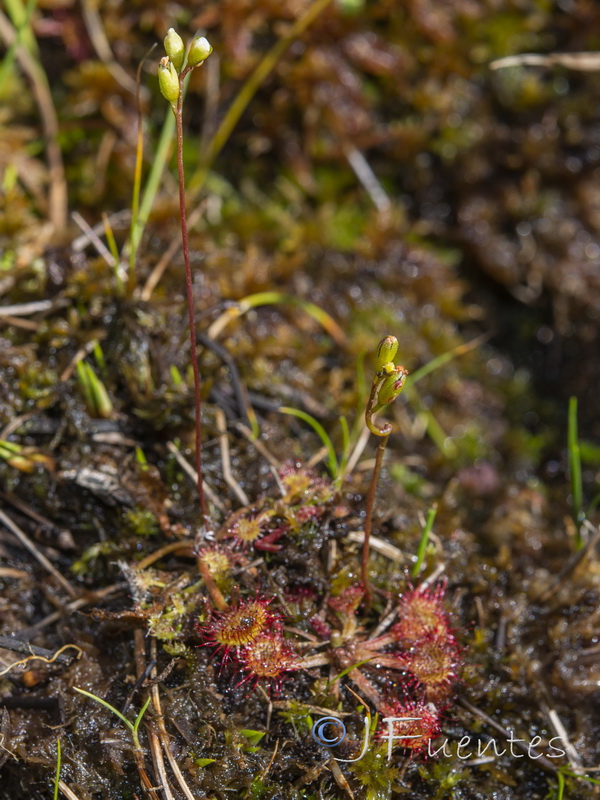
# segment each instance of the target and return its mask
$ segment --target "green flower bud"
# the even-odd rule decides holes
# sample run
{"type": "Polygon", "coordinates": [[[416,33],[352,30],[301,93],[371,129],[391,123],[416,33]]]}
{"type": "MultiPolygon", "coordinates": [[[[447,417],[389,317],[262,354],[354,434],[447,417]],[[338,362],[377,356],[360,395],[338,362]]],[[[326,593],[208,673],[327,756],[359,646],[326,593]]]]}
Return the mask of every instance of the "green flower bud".
{"type": "Polygon", "coordinates": [[[192,41],[188,55],[188,65],[194,67],[200,64],[209,56],[213,49],[205,37],[197,37],[192,41]]]}
{"type": "Polygon", "coordinates": [[[164,45],[167,55],[174,66],[177,73],[181,72],[184,60],[185,52],[185,47],[182,39],[176,31],[170,27],[164,39],[164,45]]]}
{"type": "Polygon", "coordinates": [[[376,373],[384,372],[385,373],[389,373],[394,368],[393,361],[398,350],[398,340],[393,336],[388,336],[380,341],[377,351],[375,362],[375,369],[376,373]]]}
{"type": "Polygon", "coordinates": [[[159,63],[158,74],[159,84],[161,92],[167,101],[173,106],[177,103],[180,91],[179,78],[175,67],[168,57],[163,57],[159,63]]]}
{"type": "Polygon", "coordinates": [[[377,406],[378,408],[389,404],[395,400],[402,390],[404,386],[405,379],[408,373],[403,367],[396,367],[393,373],[389,374],[382,384],[377,397],[377,406]]]}

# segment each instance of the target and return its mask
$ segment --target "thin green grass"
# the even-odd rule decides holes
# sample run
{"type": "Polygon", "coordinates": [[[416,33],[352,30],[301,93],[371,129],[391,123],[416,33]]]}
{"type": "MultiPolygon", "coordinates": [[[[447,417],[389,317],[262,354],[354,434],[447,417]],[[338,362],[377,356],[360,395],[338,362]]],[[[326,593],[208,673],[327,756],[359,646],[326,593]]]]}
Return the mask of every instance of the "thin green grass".
{"type": "Polygon", "coordinates": [[[281,413],[287,414],[298,418],[310,425],[320,438],[328,453],[328,457],[327,462],[330,473],[335,480],[338,476],[340,471],[339,464],[332,441],[322,425],[316,419],[306,412],[301,410],[282,406],[277,410],[281,413]]]}
{"type": "Polygon", "coordinates": [[[114,277],[118,295],[121,296],[123,292],[123,284],[120,273],[120,261],[121,259],[116,241],[108,215],[103,212],[102,217],[107,244],[114,261],[114,277]]]}
{"type": "Polygon", "coordinates": [[[451,460],[458,456],[459,451],[455,443],[445,432],[431,410],[426,409],[415,386],[421,380],[450,362],[476,348],[487,340],[488,336],[484,335],[457,346],[437,356],[409,375],[406,380],[405,393],[410,404],[423,418],[427,433],[444,456],[451,460]]]}
{"type": "Polygon", "coordinates": [[[338,491],[341,487],[346,471],[347,466],[351,451],[351,436],[348,424],[346,418],[340,414],[339,421],[342,432],[342,451],[339,466],[338,475],[336,476],[334,481],[335,487],[338,491]]]}
{"type": "Polygon", "coordinates": [[[346,337],[343,331],[336,321],[325,310],[313,303],[291,295],[276,291],[267,291],[253,294],[242,299],[239,303],[240,314],[257,307],[265,305],[285,305],[296,306],[300,308],[322,326],[338,345],[345,345],[346,337]]]}
{"type": "Polygon", "coordinates": [[[136,445],[135,450],[135,458],[136,462],[142,470],[147,470],[149,466],[147,459],[144,452],[142,448],[136,445]]]}
{"type": "Polygon", "coordinates": [[[76,367],[78,380],[88,413],[93,417],[108,419],[112,416],[114,409],[106,388],[103,383],[97,376],[92,367],[84,361],[78,361],[76,367]]]}
{"type": "Polygon", "coordinates": [[[108,702],[94,694],[78,687],[73,687],[75,691],[93,700],[107,709],[123,722],[123,724],[130,730],[134,744],[136,750],[141,751],[142,750],[138,732],[141,722],[150,702],[150,696],[149,696],[137,715],[133,723],[128,719],[124,715],[108,702]]]}
{"type": "Polygon", "coordinates": [[[56,767],[54,783],[53,800],[58,800],[61,769],[62,758],[61,749],[61,745],[60,738],[57,738],[56,742],[57,748],[57,752],[56,767]]]}
{"type": "Polygon", "coordinates": [[[353,670],[359,668],[364,665],[371,662],[374,658],[368,658],[355,663],[348,667],[343,670],[332,678],[327,682],[326,687],[328,688],[332,686],[338,681],[347,675],[353,670]]]}
{"type": "Polygon", "coordinates": [[[559,776],[565,776],[573,778],[587,782],[593,785],[600,786],[600,780],[591,777],[587,775],[583,775],[576,773],[564,768],[563,768],[556,774],[559,776]]]}
{"type": "Polygon", "coordinates": [[[103,350],[99,341],[96,340],[92,351],[94,358],[99,369],[103,375],[107,375],[107,369],[106,362],[103,350]]]}
{"type": "Polygon", "coordinates": [[[130,264],[132,259],[134,264],[141,239],[152,209],[156,195],[160,186],[163,173],[172,151],[175,131],[175,119],[173,114],[167,114],[163,124],[157,147],[152,160],[152,166],[145,185],[135,222],[132,215],[132,226],[130,234],[129,252],[130,264]],[[131,254],[133,250],[133,258],[131,254]]]}
{"type": "Polygon", "coordinates": [[[426,521],[420,539],[417,551],[417,559],[411,571],[411,576],[414,580],[419,575],[425,556],[431,531],[437,514],[437,504],[435,504],[427,513],[426,521]]]}
{"type": "Polygon", "coordinates": [[[31,40],[31,32],[30,25],[32,17],[37,5],[37,0],[28,0],[24,9],[17,3],[6,0],[6,7],[12,20],[16,34],[15,38],[5,54],[0,65],[0,95],[15,63],[17,50],[20,44],[26,43],[30,52],[35,52],[35,39],[31,40]]]}
{"type": "Polygon", "coordinates": [[[583,545],[583,538],[581,534],[581,526],[585,516],[582,511],[583,500],[581,455],[578,434],[578,399],[572,395],[569,399],[568,414],[568,468],[571,484],[571,500],[572,518],[576,528],[576,546],[579,550],[583,545]]]}

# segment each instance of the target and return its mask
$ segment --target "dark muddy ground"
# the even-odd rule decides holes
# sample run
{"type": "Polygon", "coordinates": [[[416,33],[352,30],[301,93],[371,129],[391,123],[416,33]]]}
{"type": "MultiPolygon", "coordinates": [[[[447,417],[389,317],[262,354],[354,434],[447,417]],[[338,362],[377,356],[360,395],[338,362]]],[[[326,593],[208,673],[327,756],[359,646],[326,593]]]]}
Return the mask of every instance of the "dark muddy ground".
{"type": "Polygon", "coordinates": [[[312,24],[298,31],[309,2],[98,3],[10,1],[0,13],[4,60],[0,72],[0,636],[0,690],[0,797],[5,798],[257,798],[593,798],[600,794],[599,516],[600,124],[599,10],[589,2],[320,2],[312,24]],[[132,268],[127,257],[136,159],[136,69],[142,60],[140,99],[144,134],[143,190],[160,155],[159,138],[168,109],[155,84],[162,37],[173,24],[187,40],[199,30],[215,50],[190,83],[185,110],[192,257],[204,414],[203,457],[212,535],[203,534],[193,477],[194,411],[174,161],[169,153],[132,268]],[[365,603],[360,567],[366,500],[378,442],[361,434],[377,342],[390,333],[401,342],[397,360],[411,372],[406,389],[383,416],[394,423],[377,492],[369,566],[373,603],[365,603]],[[419,716],[416,745],[395,741],[389,760],[384,717],[419,716]],[[242,87],[265,52],[288,35],[290,45],[246,96],[242,87]],[[347,736],[333,748],[324,747],[313,726],[331,716],[344,723],[347,736]],[[420,572],[412,576],[426,516],[438,509],[420,572]],[[232,102],[250,101],[230,135],[218,133],[232,102]],[[331,438],[333,456],[311,426],[281,407],[311,414],[331,438]],[[490,62],[524,52],[546,57],[494,69],[490,62]],[[120,255],[115,266],[103,214],[120,255]]]}

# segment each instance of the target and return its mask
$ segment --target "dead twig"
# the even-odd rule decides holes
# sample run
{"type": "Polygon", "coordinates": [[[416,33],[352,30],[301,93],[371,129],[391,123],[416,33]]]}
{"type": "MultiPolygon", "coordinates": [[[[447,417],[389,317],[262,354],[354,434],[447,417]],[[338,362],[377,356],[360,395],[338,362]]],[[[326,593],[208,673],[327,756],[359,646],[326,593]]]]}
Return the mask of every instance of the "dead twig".
{"type": "Polygon", "coordinates": [[[29,412],[19,416],[10,421],[0,432],[0,439],[5,440],[20,428],[23,424],[31,419],[35,416],[36,412],[29,412]]]}
{"type": "Polygon", "coordinates": [[[530,745],[523,744],[522,741],[514,738],[509,731],[488,715],[473,705],[463,697],[459,695],[458,703],[469,712],[481,719],[494,730],[499,733],[514,744],[516,748],[533,760],[537,765],[554,774],[558,773],[558,768],[544,755],[535,751],[530,745]]]}
{"type": "MultiPolygon", "coordinates": [[[[167,448],[177,461],[182,468],[195,483],[198,477],[198,473],[190,463],[185,458],[174,443],[175,442],[167,442],[167,448]]],[[[226,510],[224,505],[214,491],[203,480],[203,488],[205,493],[215,507],[222,511],[226,510]]]]}
{"type": "Polygon", "coordinates": [[[96,592],[89,594],[70,603],[65,606],[64,610],[55,611],[30,627],[22,629],[17,633],[21,640],[31,637],[35,635],[50,625],[60,620],[61,618],[86,606],[97,603],[98,601],[127,588],[127,584],[124,581],[104,588],[96,592]]]}
{"type": "MultiPolygon", "coordinates": [[[[187,800],[196,800],[184,778],[171,750],[170,738],[166,729],[160,698],[159,688],[156,682],[151,690],[151,694],[154,708],[160,741],[176,780],[187,800]]],[[[157,654],[156,639],[151,638],[151,657],[156,661],[157,654]]],[[[154,672],[153,678],[156,678],[156,668],[154,672]]]]}
{"type": "Polygon", "coordinates": [[[76,210],[71,214],[72,218],[81,229],[89,242],[93,245],[97,252],[105,261],[109,267],[114,268],[116,264],[115,260],[112,254],[96,233],[82,216],[76,210]]]}
{"type": "Polygon", "coordinates": [[[551,724],[557,736],[561,741],[564,746],[567,758],[571,767],[576,774],[581,775],[584,773],[582,758],[570,740],[567,731],[562,722],[555,709],[547,708],[547,714],[551,724]]]}
{"type": "Polygon", "coordinates": [[[370,436],[370,433],[368,429],[365,425],[349,457],[342,476],[342,481],[345,481],[346,477],[353,472],[365,448],[370,436]]]}
{"type": "MultiPolygon", "coordinates": [[[[57,534],[67,535],[72,542],[72,533],[67,529],[58,527],[54,522],[28,506],[20,500],[12,495],[0,491],[0,498],[10,504],[24,514],[49,530],[57,534]]],[[[1,432],[0,439],[6,438],[1,432]]]]}
{"type": "Polygon", "coordinates": [[[367,160],[363,153],[351,144],[346,144],[343,149],[345,157],[360,183],[366,191],[377,210],[382,214],[389,213],[391,208],[391,201],[367,160]]]}
{"type": "MultiPolygon", "coordinates": [[[[131,219],[131,212],[128,210],[123,210],[107,216],[106,218],[113,230],[120,229],[128,224],[131,219]]],[[[81,252],[87,247],[90,240],[88,234],[84,233],[72,241],[71,247],[74,252],[81,252]]],[[[95,235],[99,235],[105,231],[105,221],[95,224],[91,229],[95,235]]]]}
{"type": "Polygon", "coordinates": [[[600,52],[579,52],[577,53],[555,53],[546,55],[529,53],[510,56],[494,60],[488,66],[493,70],[516,66],[542,66],[546,67],[558,65],[570,69],[578,71],[600,71],[600,52]]]}
{"type": "Polygon", "coordinates": [[[600,540],[600,528],[595,530],[591,524],[587,520],[583,523],[593,534],[582,549],[578,551],[570,558],[562,569],[543,592],[533,599],[532,602],[543,603],[555,596],[558,590],[575,570],[595,549],[600,540]]]}
{"type": "Polygon", "coordinates": [[[14,317],[27,316],[41,312],[51,311],[64,306],[69,305],[69,302],[63,298],[59,298],[52,300],[43,300],[17,304],[0,306],[0,317],[12,316],[14,317]]]}
{"type": "Polygon", "coordinates": [[[192,558],[194,554],[194,542],[191,540],[183,540],[171,543],[160,548],[147,556],[136,564],[136,571],[140,571],[148,567],[166,555],[183,550],[187,551],[187,554],[192,558]]]}
{"type": "Polygon", "coordinates": [[[231,462],[230,460],[226,418],[222,409],[217,409],[215,413],[215,418],[220,444],[223,473],[223,477],[234,493],[242,506],[247,506],[251,503],[248,497],[237,480],[235,478],[231,470],[231,462]]]}
{"type": "MultiPolygon", "coordinates": [[[[161,786],[153,785],[147,773],[144,760],[144,754],[141,749],[135,748],[135,759],[142,786],[148,793],[153,800],[158,800],[157,789],[167,787],[168,792],[168,784],[163,778],[160,770],[154,757],[155,753],[153,746],[153,731],[151,723],[146,720],[145,725],[149,739],[154,766],[156,771],[160,776],[162,782],[161,786]]],[[[144,676],[146,671],[146,663],[145,642],[144,633],[139,629],[134,630],[134,658],[137,676],[138,680],[144,676]]],[[[170,793],[165,797],[169,800],[175,800],[170,793]]],[[[164,763],[162,766],[164,771],[164,763]]]]}
{"type": "Polygon", "coordinates": [[[89,0],[82,0],[81,4],[84,22],[95,52],[113,77],[124,89],[132,94],[136,94],[136,82],[131,77],[115,59],[107,36],[104,30],[97,5],[89,0]]]}
{"type": "Polygon", "coordinates": [[[65,782],[60,779],[58,785],[60,790],[67,799],[68,800],[80,800],[79,798],[65,782]]]}
{"type": "Polygon", "coordinates": [[[72,373],[76,367],[77,363],[81,361],[94,350],[97,343],[96,338],[88,342],[77,351],[67,366],[63,371],[59,377],[59,382],[65,382],[70,378],[72,373]]]}
{"type": "MultiPolygon", "coordinates": [[[[406,563],[408,556],[395,546],[375,536],[371,536],[369,540],[369,547],[382,555],[395,562],[400,563],[406,563]]],[[[363,545],[365,538],[365,531],[353,531],[348,534],[347,539],[352,542],[363,545]]]]}
{"type": "Polygon", "coordinates": [[[40,323],[35,321],[22,319],[18,317],[7,315],[0,315],[0,324],[7,325],[29,331],[36,331],[40,328],[40,323]]]}
{"type": "Polygon", "coordinates": [[[21,570],[7,567],[0,567],[0,578],[14,578],[20,580],[26,579],[31,577],[29,573],[25,570],[21,570]]]}
{"type": "Polygon", "coordinates": [[[75,598],[79,595],[77,591],[65,577],[61,574],[21,529],[5,512],[0,510],[0,522],[17,538],[21,545],[29,551],[36,559],[55,579],[71,597],[75,598]]]}

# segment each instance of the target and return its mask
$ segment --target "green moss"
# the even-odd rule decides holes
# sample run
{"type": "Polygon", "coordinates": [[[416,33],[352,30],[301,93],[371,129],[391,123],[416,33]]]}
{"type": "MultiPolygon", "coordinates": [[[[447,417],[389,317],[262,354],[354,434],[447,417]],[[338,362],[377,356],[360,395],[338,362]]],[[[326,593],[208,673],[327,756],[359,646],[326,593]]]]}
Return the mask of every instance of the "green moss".
{"type": "Polygon", "coordinates": [[[398,767],[392,762],[388,760],[387,744],[383,745],[371,745],[363,758],[349,765],[350,770],[363,789],[365,800],[389,800],[392,796],[393,787],[398,780],[400,773],[398,767]]]}
{"type": "Polygon", "coordinates": [[[150,510],[140,507],[136,507],[125,512],[124,519],[126,530],[136,536],[146,537],[157,535],[160,530],[158,523],[155,516],[150,510]]]}

